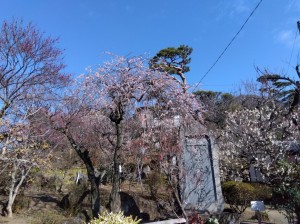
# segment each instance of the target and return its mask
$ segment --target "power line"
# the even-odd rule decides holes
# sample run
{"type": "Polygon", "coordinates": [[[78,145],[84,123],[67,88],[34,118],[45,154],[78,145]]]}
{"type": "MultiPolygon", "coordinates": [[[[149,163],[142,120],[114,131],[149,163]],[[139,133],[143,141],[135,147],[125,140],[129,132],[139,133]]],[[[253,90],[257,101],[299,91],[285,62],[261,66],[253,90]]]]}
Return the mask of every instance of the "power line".
{"type": "Polygon", "coordinates": [[[196,89],[203,80],[213,68],[221,58],[233,42],[239,34],[242,31],[246,24],[252,16],[254,13],[258,8],[262,2],[264,0],[260,0],[256,6],[252,11],[245,21],[241,27],[224,49],[219,56],[211,66],[208,70],[202,77],[195,87],[193,91],[196,89]]]}
{"type": "MultiPolygon", "coordinates": [[[[291,53],[288,63],[288,68],[286,73],[288,73],[290,68],[292,58],[294,51],[296,41],[298,34],[297,30],[295,33],[295,35],[294,39],[291,53]]],[[[297,23],[299,31],[300,32],[299,20],[297,23]]]]}

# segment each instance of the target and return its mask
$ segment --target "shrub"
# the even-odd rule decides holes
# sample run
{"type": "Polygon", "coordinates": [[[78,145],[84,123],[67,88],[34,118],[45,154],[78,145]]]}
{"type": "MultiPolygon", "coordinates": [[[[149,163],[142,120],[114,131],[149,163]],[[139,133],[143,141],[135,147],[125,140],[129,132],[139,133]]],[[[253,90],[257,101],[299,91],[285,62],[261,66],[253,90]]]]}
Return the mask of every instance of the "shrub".
{"type": "Polygon", "coordinates": [[[36,176],[36,180],[35,181],[40,184],[40,189],[44,191],[46,191],[55,192],[56,190],[56,178],[54,176],[48,177],[44,175],[41,172],[40,174],[36,176]]]}
{"type": "Polygon", "coordinates": [[[288,186],[283,185],[274,189],[274,193],[273,202],[280,210],[284,211],[284,214],[290,223],[296,218],[299,220],[300,218],[300,187],[298,186],[292,186],[288,185],[288,186]]]}
{"type": "Polygon", "coordinates": [[[134,219],[130,216],[131,217],[125,217],[122,212],[116,213],[111,213],[103,212],[98,219],[96,219],[92,220],[89,224],[136,224],[140,223],[141,220],[134,219]]]}
{"type": "Polygon", "coordinates": [[[264,212],[261,212],[260,216],[261,214],[261,220],[264,221],[270,221],[269,216],[267,212],[263,211],[264,212]]]}
{"type": "Polygon", "coordinates": [[[256,196],[255,188],[249,183],[230,181],[222,184],[222,188],[224,197],[226,203],[228,203],[231,209],[240,214],[242,214],[250,204],[251,200],[255,200],[256,196]]]}
{"type": "MultiPolygon", "coordinates": [[[[10,176],[6,174],[4,175],[0,175],[0,195],[8,195],[9,191],[8,186],[10,186],[10,176]]],[[[1,171],[1,167],[0,169],[1,171]]]]}
{"type": "Polygon", "coordinates": [[[159,189],[165,185],[166,183],[166,181],[164,177],[165,176],[158,172],[151,172],[148,176],[146,182],[150,189],[151,196],[155,201],[158,197],[158,193],[159,189]]]}
{"type": "Polygon", "coordinates": [[[262,201],[269,202],[272,200],[272,188],[269,186],[265,184],[255,183],[251,183],[251,184],[255,189],[255,198],[252,199],[258,201],[258,200],[262,201]]]}
{"type": "Polygon", "coordinates": [[[281,181],[274,187],[273,202],[276,206],[276,207],[282,211],[291,224],[295,218],[297,219],[299,224],[300,218],[300,164],[290,163],[286,161],[281,161],[280,167],[281,169],[281,181]]]}
{"type": "Polygon", "coordinates": [[[69,194],[64,196],[64,197],[61,202],[61,206],[64,210],[65,209],[67,215],[77,215],[81,210],[82,204],[85,199],[89,194],[90,193],[88,181],[83,181],[79,184],[77,184],[73,183],[69,188],[69,194]]]}
{"type": "MultiPolygon", "coordinates": [[[[261,220],[262,221],[270,221],[269,216],[267,212],[263,211],[264,212],[260,212],[261,220]]],[[[256,213],[255,215],[251,217],[251,219],[255,220],[259,219],[258,218],[256,213]]]]}
{"type": "Polygon", "coordinates": [[[25,196],[21,194],[19,195],[17,195],[14,202],[12,207],[13,211],[13,212],[18,213],[22,210],[24,209],[28,209],[30,205],[30,198],[25,196]]]}
{"type": "Polygon", "coordinates": [[[134,163],[127,163],[123,165],[123,171],[122,175],[124,179],[130,181],[134,181],[136,179],[135,175],[136,177],[136,173],[137,165],[134,163]]]}

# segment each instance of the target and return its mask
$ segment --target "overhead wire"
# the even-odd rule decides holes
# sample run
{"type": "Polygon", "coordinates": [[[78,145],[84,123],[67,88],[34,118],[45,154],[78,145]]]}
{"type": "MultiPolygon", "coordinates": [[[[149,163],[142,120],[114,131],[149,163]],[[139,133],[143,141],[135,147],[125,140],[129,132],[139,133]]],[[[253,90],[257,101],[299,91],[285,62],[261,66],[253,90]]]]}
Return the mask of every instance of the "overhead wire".
{"type": "Polygon", "coordinates": [[[290,68],[291,62],[293,56],[295,45],[298,35],[298,31],[296,31],[295,36],[293,42],[292,48],[290,56],[288,63],[288,67],[287,72],[288,73],[290,68]]]}
{"type": "Polygon", "coordinates": [[[243,29],[249,20],[253,15],[254,13],[258,8],[262,2],[264,0],[260,0],[258,3],[247,18],[238,31],[233,37],[221,53],[211,66],[207,71],[202,77],[200,80],[193,89],[194,92],[197,87],[198,87],[203,80],[209,73],[214,67],[225,53],[230,46],[234,41],[239,34],[243,29]]]}

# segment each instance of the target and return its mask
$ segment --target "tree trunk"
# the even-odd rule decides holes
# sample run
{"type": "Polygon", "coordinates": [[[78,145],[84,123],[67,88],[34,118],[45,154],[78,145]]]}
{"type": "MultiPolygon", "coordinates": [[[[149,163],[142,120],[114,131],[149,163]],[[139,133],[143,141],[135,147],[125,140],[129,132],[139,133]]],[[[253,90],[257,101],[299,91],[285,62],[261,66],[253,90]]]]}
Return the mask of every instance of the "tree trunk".
{"type": "Polygon", "coordinates": [[[100,180],[100,176],[96,176],[94,168],[91,160],[89,155],[89,151],[82,146],[78,145],[73,138],[70,133],[68,133],[64,132],[68,140],[72,147],[76,152],[84,163],[87,171],[89,182],[90,180],[91,188],[91,206],[93,218],[98,218],[101,211],[100,208],[100,194],[99,190],[100,180]]]}
{"type": "Polygon", "coordinates": [[[7,204],[6,210],[7,212],[7,217],[12,218],[13,217],[12,208],[12,204],[7,204]]]}
{"type": "Polygon", "coordinates": [[[100,196],[99,187],[99,183],[96,182],[98,181],[91,181],[91,197],[92,209],[92,213],[94,218],[98,218],[100,211],[101,213],[100,208],[100,196]]]}
{"type": "Polygon", "coordinates": [[[140,157],[139,161],[137,165],[138,173],[138,179],[140,183],[141,187],[142,194],[143,196],[143,190],[144,192],[143,187],[142,179],[143,165],[143,155],[141,155],[141,159],[140,157]]]}
{"type": "Polygon", "coordinates": [[[9,189],[9,193],[7,205],[6,206],[7,216],[11,218],[12,216],[12,206],[15,198],[14,195],[14,191],[16,180],[16,174],[17,170],[16,166],[17,166],[14,162],[13,169],[13,170],[11,174],[11,185],[9,189]]]}
{"type": "Polygon", "coordinates": [[[100,181],[100,177],[95,175],[95,172],[87,150],[86,153],[83,154],[87,154],[85,160],[85,165],[87,170],[88,176],[91,186],[91,198],[92,210],[93,218],[97,218],[99,217],[100,209],[100,193],[99,189],[100,181]]]}
{"type": "Polygon", "coordinates": [[[28,167],[26,170],[22,169],[21,170],[21,178],[19,182],[17,183],[16,177],[17,172],[19,168],[22,164],[20,164],[17,160],[13,165],[13,170],[11,174],[12,182],[11,181],[11,186],[9,190],[9,194],[7,206],[6,205],[7,217],[11,218],[13,215],[12,207],[18,192],[20,187],[24,181],[29,172],[31,168],[32,167],[28,167]],[[16,186],[16,182],[17,184],[16,186]]]}
{"type": "Polygon", "coordinates": [[[116,146],[114,151],[113,164],[113,177],[112,190],[110,196],[109,205],[112,212],[116,212],[120,211],[121,205],[120,197],[119,193],[120,187],[120,174],[119,170],[120,160],[120,151],[123,143],[123,139],[122,126],[120,122],[117,122],[116,125],[116,129],[117,139],[116,146]]]}

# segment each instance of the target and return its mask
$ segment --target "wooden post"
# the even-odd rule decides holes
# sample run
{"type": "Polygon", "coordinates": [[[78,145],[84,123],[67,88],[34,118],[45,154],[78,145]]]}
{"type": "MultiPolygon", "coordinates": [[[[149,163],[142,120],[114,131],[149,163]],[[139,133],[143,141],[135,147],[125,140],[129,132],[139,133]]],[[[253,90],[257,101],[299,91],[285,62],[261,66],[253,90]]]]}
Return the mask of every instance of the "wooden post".
{"type": "Polygon", "coordinates": [[[261,224],[261,214],[259,210],[256,210],[256,212],[255,210],[256,216],[258,220],[258,224],[261,224]]]}
{"type": "Polygon", "coordinates": [[[262,201],[251,201],[251,210],[256,212],[255,213],[255,214],[258,220],[258,224],[261,224],[261,214],[260,212],[265,210],[264,202],[262,201]]]}

